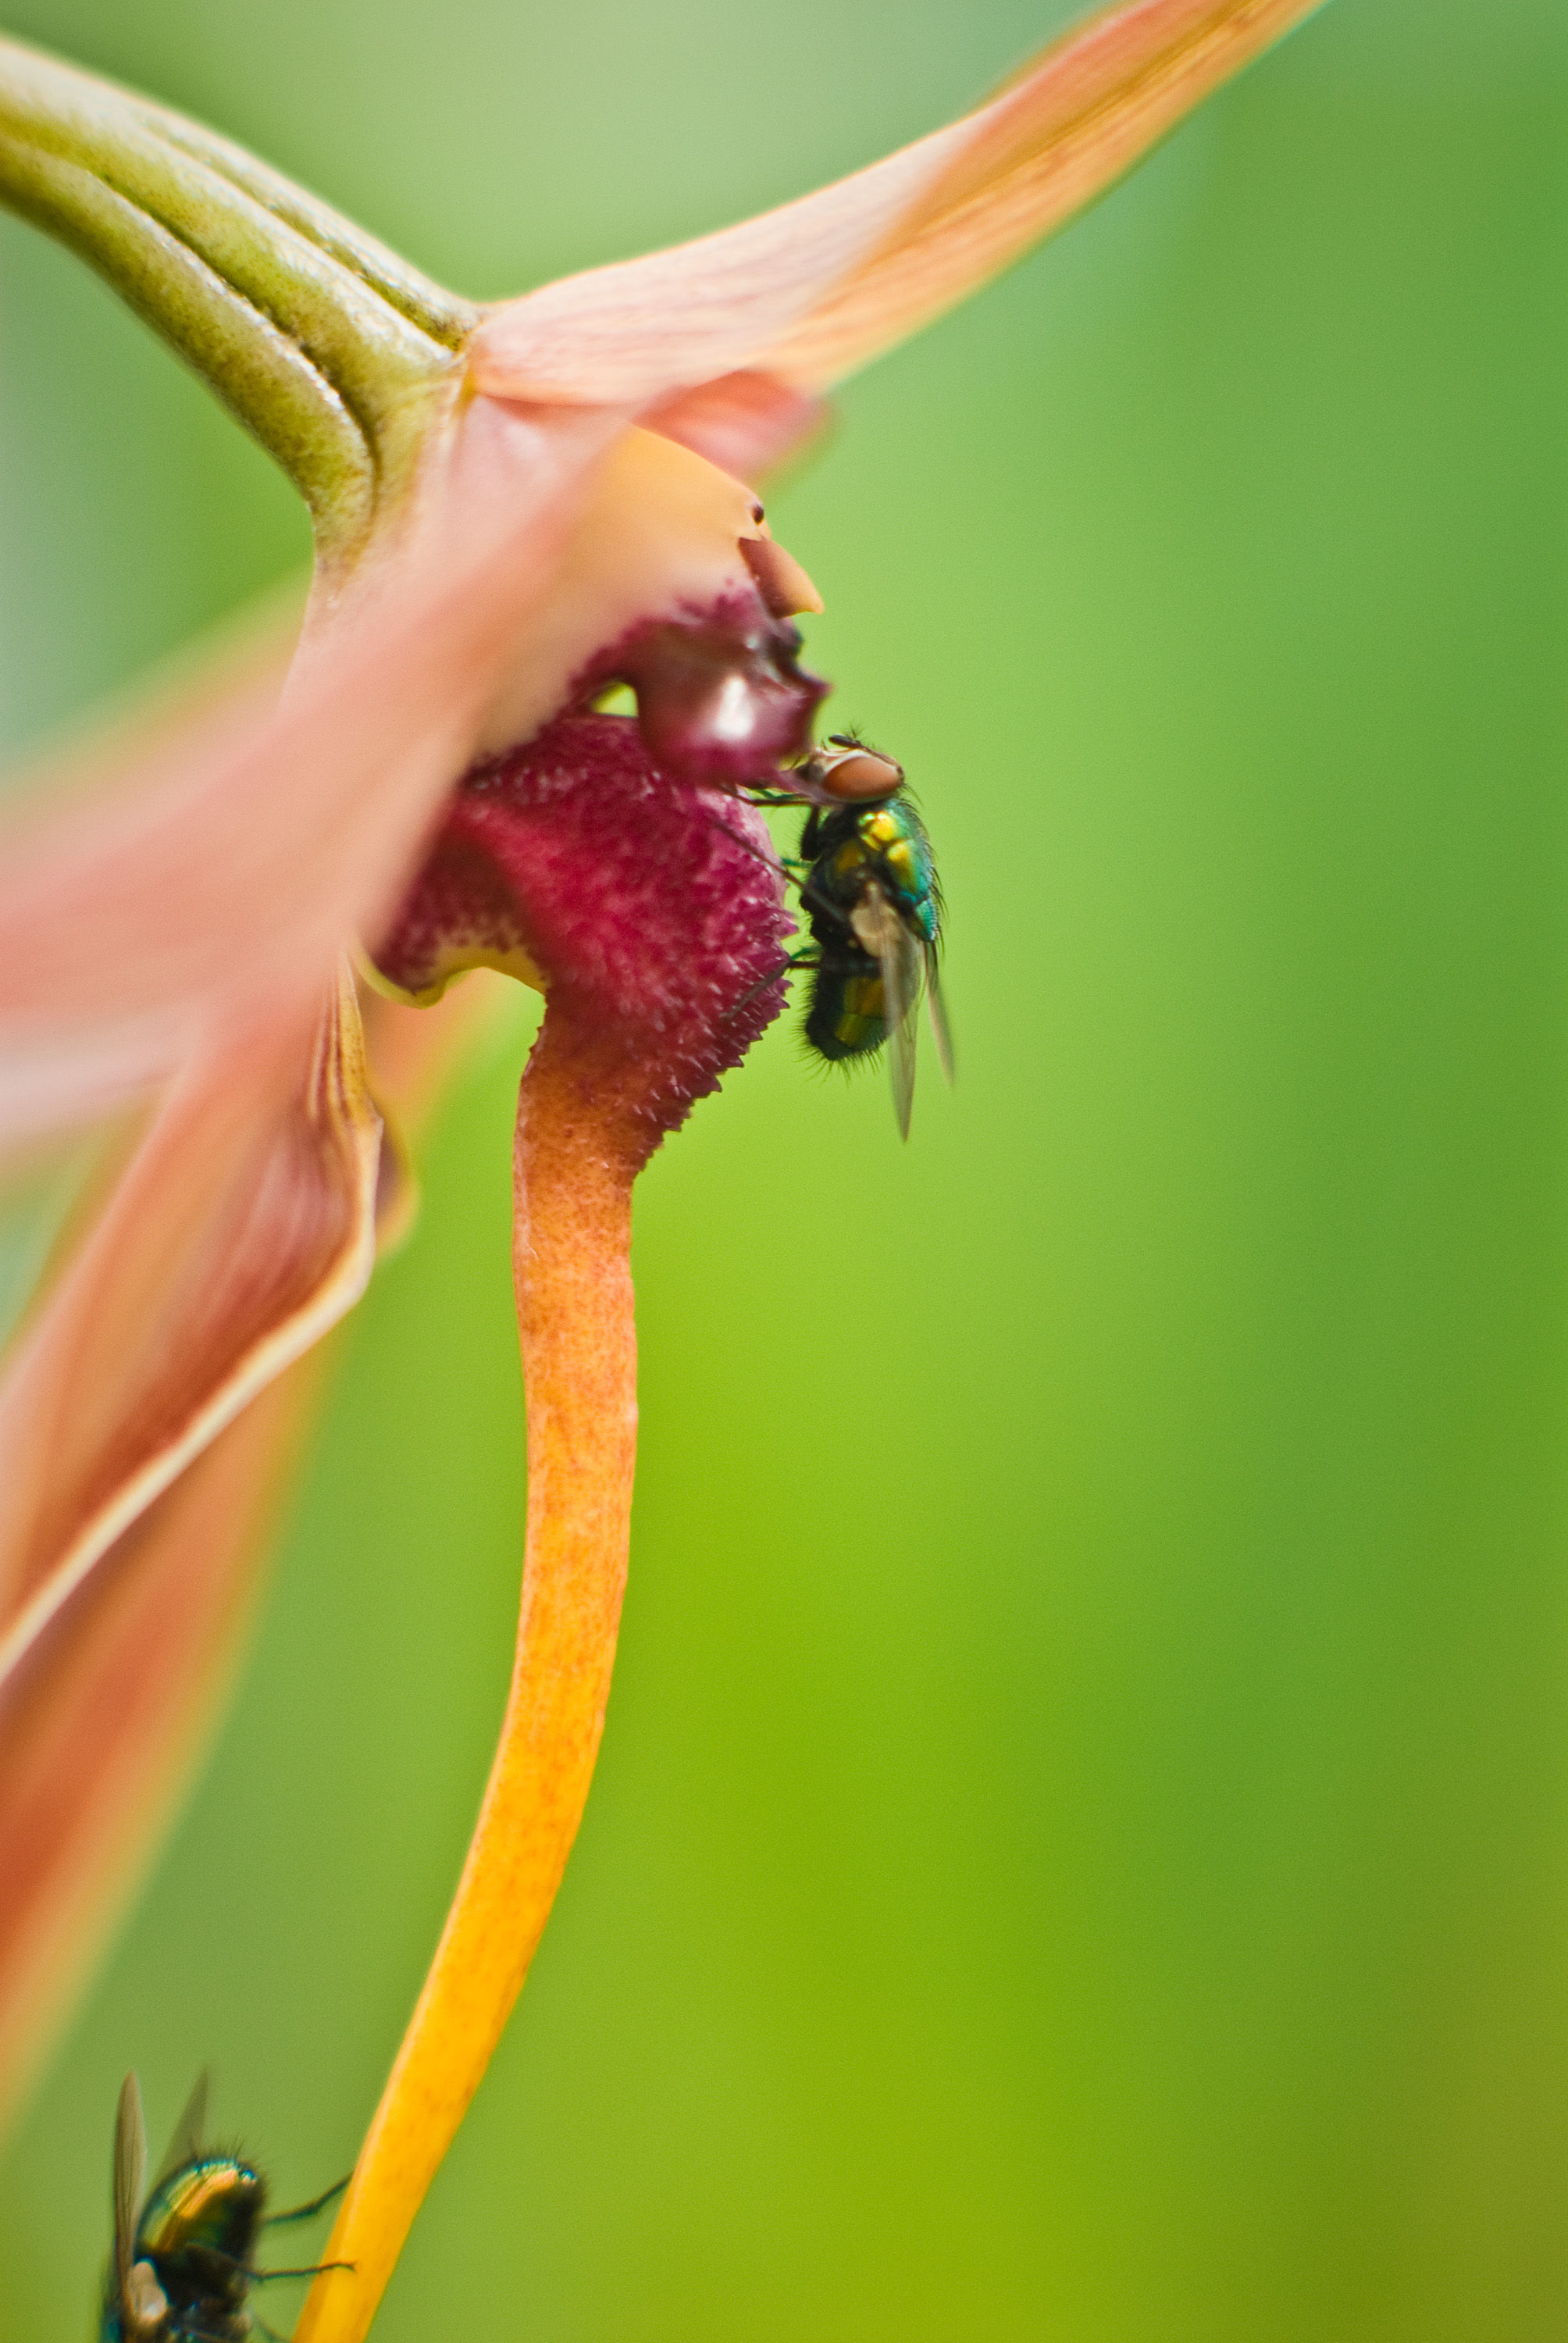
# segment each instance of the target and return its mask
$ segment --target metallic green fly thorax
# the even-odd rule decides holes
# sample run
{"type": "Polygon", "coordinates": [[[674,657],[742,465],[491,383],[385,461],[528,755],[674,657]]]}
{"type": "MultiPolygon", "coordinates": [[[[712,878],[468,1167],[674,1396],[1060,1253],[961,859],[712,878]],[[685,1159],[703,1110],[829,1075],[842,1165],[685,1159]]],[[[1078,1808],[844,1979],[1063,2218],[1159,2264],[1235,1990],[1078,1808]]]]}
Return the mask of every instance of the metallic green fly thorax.
{"type": "Polygon", "coordinates": [[[807,911],[819,940],[817,918],[829,908],[851,919],[874,885],[889,897],[902,921],[922,944],[935,945],[940,931],[940,898],[929,837],[910,800],[901,792],[884,801],[826,810],[813,807],[804,826],[800,845],[801,859],[811,865],[807,911]]]}

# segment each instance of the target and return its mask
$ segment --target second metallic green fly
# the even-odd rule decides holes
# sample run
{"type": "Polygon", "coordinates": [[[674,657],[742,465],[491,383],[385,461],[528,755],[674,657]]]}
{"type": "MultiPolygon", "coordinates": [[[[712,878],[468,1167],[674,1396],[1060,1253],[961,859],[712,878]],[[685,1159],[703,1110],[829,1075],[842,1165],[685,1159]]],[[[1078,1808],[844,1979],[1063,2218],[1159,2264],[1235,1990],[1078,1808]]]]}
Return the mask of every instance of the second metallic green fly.
{"type": "Polygon", "coordinates": [[[139,2091],[135,2075],[127,2077],[120,2096],[114,2157],[114,2254],[106,2278],[99,2330],[100,2343],[246,2343],[255,2331],[272,2334],[246,2306],[251,2286],[271,2278],[311,2275],[316,2268],[257,2270],[251,2259],[261,2229],[311,2217],[345,2186],[342,2182],[313,2202],[268,2217],[265,2213],[266,2184],[260,2173],[237,2156],[202,2147],[206,2090],[205,2075],[186,2107],[158,2177],[145,2199],[146,2149],[139,2091]]]}

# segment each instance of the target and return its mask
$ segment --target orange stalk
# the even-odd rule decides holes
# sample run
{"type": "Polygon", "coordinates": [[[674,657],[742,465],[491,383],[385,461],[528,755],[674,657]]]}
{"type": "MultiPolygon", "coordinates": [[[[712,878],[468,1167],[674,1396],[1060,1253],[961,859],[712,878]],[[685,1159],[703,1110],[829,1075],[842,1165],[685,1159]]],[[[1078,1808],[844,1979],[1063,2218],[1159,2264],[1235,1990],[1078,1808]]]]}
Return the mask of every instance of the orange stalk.
{"type": "Polygon", "coordinates": [[[628,1258],[632,1184],[650,1139],[638,1111],[643,1085],[632,1062],[610,1043],[597,1043],[552,1007],[522,1082],[515,1148],[515,1273],[528,1430],[528,1526],[518,1648],[508,1706],[480,1815],[441,1940],[323,2258],[356,2267],[318,2276],[296,2331],[296,2343],[361,2343],[417,2211],[480,2081],[529,1968],[581,1819],[603,1727],[626,1574],[636,1439],[636,1341],[628,1258]]]}

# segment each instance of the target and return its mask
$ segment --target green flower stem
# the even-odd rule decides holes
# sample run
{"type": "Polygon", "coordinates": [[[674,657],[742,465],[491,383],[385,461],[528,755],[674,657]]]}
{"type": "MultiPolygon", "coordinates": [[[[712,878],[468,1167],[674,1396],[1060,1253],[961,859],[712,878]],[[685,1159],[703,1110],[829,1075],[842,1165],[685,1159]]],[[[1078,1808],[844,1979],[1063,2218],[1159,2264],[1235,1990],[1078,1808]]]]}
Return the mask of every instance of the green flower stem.
{"type": "Polygon", "coordinates": [[[462,345],[479,316],[324,205],[235,146],[167,109],[9,40],[0,40],[0,200],[79,253],[192,366],[291,477],[311,509],[320,556],[330,571],[350,565],[409,485],[434,407],[456,387],[462,345]]]}

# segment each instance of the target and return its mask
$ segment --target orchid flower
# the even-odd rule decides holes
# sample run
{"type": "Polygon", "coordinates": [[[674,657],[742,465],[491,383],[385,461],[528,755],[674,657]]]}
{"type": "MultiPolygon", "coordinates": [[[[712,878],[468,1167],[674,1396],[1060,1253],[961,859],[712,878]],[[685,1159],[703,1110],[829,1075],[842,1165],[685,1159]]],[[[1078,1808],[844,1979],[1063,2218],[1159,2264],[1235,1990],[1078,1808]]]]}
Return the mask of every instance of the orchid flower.
{"type": "Polygon", "coordinates": [[[800,668],[797,617],[821,607],[808,578],[769,535],[755,483],[816,429],[830,387],[975,289],[1101,192],[1207,94],[1309,12],[1315,0],[1129,0],[1050,47],[978,110],[837,185],[680,248],[591,271],[484,310],[451,296],[240,149],[164,109],[11,43],[0,43],[0,197],[87,257],[199,372],[297,481],[316,522],[317,565],[301,637],[22,797],[0,860],[0,1148],[15,1153],[85,1125],[111,1126],[108,1164],[14,1344],[0,1392],[0,2078],[19,2090],[138,1868],[216,1694],[276,1484],[307,1411],[311,1348],[357,1297],[409,1192],[387,1119],[427,1091],[469,1022],[453,978],[486,966],[541,988],[548,1006],[521,1089],[515,1153],[516,1282],[528,1420],[529,1499],[517,1671],[489,1786],[452,1912],[327,2249],[298,2333],[306,2343],[351,2343],[365,2333],[416,2210],[486,2066],[544,1926],[584,1806],[605,1710],[626,1566],[636,1422],[628,1216],[637,1172],[779,1011],[788,916],[765,829],[739,791],[812,787],[813,718],[825,687],[800,668]],[[605,709],[614,687],[635,692],[636,717],[605,709]]]}

